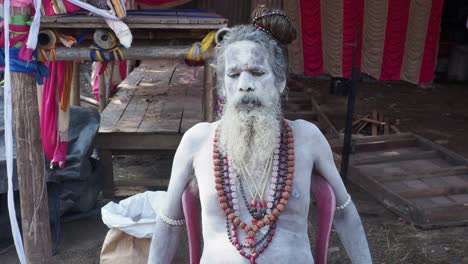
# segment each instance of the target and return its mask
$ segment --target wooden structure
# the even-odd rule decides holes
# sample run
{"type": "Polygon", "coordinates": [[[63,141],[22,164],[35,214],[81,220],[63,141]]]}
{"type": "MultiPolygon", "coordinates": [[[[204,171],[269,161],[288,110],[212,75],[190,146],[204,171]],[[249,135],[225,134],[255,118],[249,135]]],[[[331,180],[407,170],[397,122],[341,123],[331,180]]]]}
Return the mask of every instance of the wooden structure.
{"type": "MultiPolygon", "coordinates": [[[[166,65],[148,63],[136,68],[119,87],[119,91],[106,109],[110,94],[102,76],[99,77],[99,107],[102,112],[101,125],[96,143],[97,147],[101,149],[101,156],[105,169],[105,186],[104,195],[108,197],[113,195],[112,153],[131,153],[135,151],[148,151],[176,149],[183,133],[192,125],[204,120],[213,121],[214,100],[213,81],[213,70],[211,66],[195,69],[180,64],[176,65],[167,60],[180,60],[185,58],[192,44],[203,39],[209,32],[227,26],[227,20],[216,14],[202,11],[154,10],[128,10],[128,16],[124,21],[131,30],[133,37],[132,47],[122,50],[125,59],[165,60],[166,65]],[[184,74],[194,73],[197,78],[187,79],[190,83],[184,83],[184,74]]],[[[78,12],[73,14],[41,17],[41,29],[50,29],[67,32],[67,34],[81,34],[85,29],[108,28],[102,17],[89,16],[84,12],[78,12]]],[[[86,40],[81,44],[73,48],[55,47],[56,60],[90,60],[90,48],[91,40],[86,40]]],[[[212,49],[201,55],[206,62],[212,57],[212,49]]],[[[75,90],[72,94],[79,98],[79,91],[75,90]]],[[[77,97],[72,99],[73,103],[78,101],[77,97]]],[[[74,86],[76,90],[80,86],[74,86]]]]}
{"type": "MultiPolygon", "coordinates": [[[[353,139],[353,153],[350,160],[349,179],[367,191],[388,208],[406,220],[419,227],[426,229],[454,225],[468,224],[468,160],[457,154],[420,136],[409,133],[397,134],[353,139]]],[[[340,155],[342,146],[338,143],[334,145],[333,150],[340,155]]]]}
{"type": "MultiPolygon", "coordinates": [[[[214,13],[204,12],[191,12],[172,10],[128,10],[128,17],[124,20],[132,32],[133,38],[132,47],[122,50],[125,59],[184,59],[193,43],[201,40],[211,31],[227,26],[227,20],[214,13]]],[[[86,12],[79,12],[71,14],[41,17],[41,29],[51,29],[72,34],[81,34],[85,29],[107,28],[108,26],[101,17],[93,16],[88,16],[86,12]]],[[[93,40],[86,40],[82,44],[72,48],[60,47],[55,47],[56,60],[90,60],[90,45],[93,40]]],[[[206,101],[205,105],[205,119],[210,120],[212,116],[212,108],[213,104],[212,87],[206,87],[204,97],[206,101]]],[[[103,81],[99,91],[103,98],[109,98],[103,81]]],[[[202,59],[209,60],[212,55],[212,49],[202,55],[202,59]]],[[[211,67],[206,67],[205,75],[211,79],[213,75],[211,67]]],[[[105,107],[107,102],[101,101],[101,110],[105,107]]],[[[211,86],[213,82],[207,79],[206,84],[211,86]]],[[[79,91],[71,93],[79,98],[79,91]]],[[[75,97],[71,101],[78,101],[75,97]]]]}
{"type": "MultiPolygon", "coordinates": [[[[125,81],[120,84],[117,92],[101,115],[101,123],[98,136],[96,140],[96,145],[100,150],[100,154],[104,164],[105,178],[104,192],[108,196],[112,196],[113,187],[112,154],[127,154],[144,153],[149,151],[170,150],[176,149],[184,132],[194,125],[204,120],[202,107],[203,93],[203,67],[189,67],[182,61],[146,61],[132,72],[125,81]]],[[[151,185],[151,182],[144,185],[151,185]]]]}

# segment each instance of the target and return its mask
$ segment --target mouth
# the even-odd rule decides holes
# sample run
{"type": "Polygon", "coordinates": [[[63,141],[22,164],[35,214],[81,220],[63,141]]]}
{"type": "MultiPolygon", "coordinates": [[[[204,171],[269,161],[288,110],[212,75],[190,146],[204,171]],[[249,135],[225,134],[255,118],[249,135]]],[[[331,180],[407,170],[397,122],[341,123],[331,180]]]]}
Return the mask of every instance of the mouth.
{"type": "Polygon", "coordinates": [[[260,99],[254,96],[246,95],[239,100],[239,101],[237,105],[240,108],[244,108],[251,109],[256,108],[264,106],[263,105],[260,99]]]}

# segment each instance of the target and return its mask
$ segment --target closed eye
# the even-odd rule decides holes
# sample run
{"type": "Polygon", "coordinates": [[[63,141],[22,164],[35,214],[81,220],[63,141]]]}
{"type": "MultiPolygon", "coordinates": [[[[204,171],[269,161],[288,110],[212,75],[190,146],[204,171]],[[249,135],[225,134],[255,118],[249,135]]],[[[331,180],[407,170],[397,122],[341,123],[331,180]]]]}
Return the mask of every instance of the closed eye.
{"type": "Polygon", "coordinates": [[[232,72],[234,73],[228,73],[228,77],[232,78],[236,78],[239,77],[240,74],[236,72],[232,72]]]}
{"type": "Polygon", "coordinates": [[[266,73],[260,70],[251,70],[251,74],[255,76],[259,76],[258,77],[263,75],[266,73]]]}

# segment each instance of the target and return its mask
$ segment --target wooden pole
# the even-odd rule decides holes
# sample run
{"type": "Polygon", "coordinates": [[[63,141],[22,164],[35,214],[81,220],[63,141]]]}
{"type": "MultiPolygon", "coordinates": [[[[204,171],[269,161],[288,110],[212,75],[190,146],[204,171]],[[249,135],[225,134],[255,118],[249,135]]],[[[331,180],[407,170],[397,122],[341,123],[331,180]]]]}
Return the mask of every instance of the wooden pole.
{"type": "Polygon", "coordinates": [[[73,75],[72,79],[71,96],[71,105],[75,106],[79,106],[81,105],[80,100],[80,62],[74,60],[73,65],[73,75]]]}
{"type": "MultiPolygon", "coordinates": [[[[99,112],[102,112],[104,109],[107,103],[106,98],[106,91],[105,74],[103,73],[99,75],[98,76],[98,88],[99,106],[99,112]]],[[[102,67],[102,63],[99,63],[99,67],[101,68],[102,67]]]]}
{"type": "MultiPolygon", "coordinates": [[[[14,124],[16,140],[16,151],[17,169],[19,182],[22,228],[24,248],[28,263],[51,263],[51,241],[49,221],[48,198],[45,179],[45,164],[40,131],[37,97],[35,78],[28,74],[11,72],[11,82],[14,124]]],[[[31,13],[29,8],[19,8],[11,7],[11,15],[27,15],[31,13]]]]}
{"type": "MultiPolygon", "coordinates": [[[[123,54],[125,59],[129,60],[140,59],[184,59],[189,50],[190,50],[191,46],[137,46],[127,49],[122,49],[123,54]]],[[[72,48],[60,47],[56,47],[56,60],[89,60],[90,49],[87,47],[80,47],[72,48]]],[[[213,49],[209,49],[209,50],[201,55],[203,60],[208,60],[213,57],[213,49]]],[[[46,51],[47,56],[49,56],[50,51],[46,51]]],[[[108,55],[106,53],[106,58],[108,55]]]]}
{"type": "Polygon", "coordinates": [[[213,122],[214,120],[214,96],[213,69],[209,62],[206,62],[204,68],[204,91],[203,104],[204,120],[207,122],[213,122]]]}

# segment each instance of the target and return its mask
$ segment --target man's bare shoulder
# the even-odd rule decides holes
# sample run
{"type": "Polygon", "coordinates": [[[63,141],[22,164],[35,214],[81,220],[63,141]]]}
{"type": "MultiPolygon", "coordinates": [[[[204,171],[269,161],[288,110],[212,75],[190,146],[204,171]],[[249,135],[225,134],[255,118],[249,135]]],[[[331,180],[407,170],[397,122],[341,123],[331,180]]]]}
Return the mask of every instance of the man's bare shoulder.
{"type": "Polygon", "coordinates": [[[188,148],[199,148],[210,136],[217,125],[218,122],[210,123],[206,122],[202,122],[195,125],[189,129],[185,132],[180,145],[181,145],[188,148]]]}
{"type": "Polygon", "coordinates": [[[288,124],[290,125],[294,132],[296,139],[297,140],[306,143],[306,142],[311,143],[322,143],[325,138],[323,134],[318,127],[314,124],[308,121],[300,119],[299,119],[292,121],[288,120],[288,124]]]}

